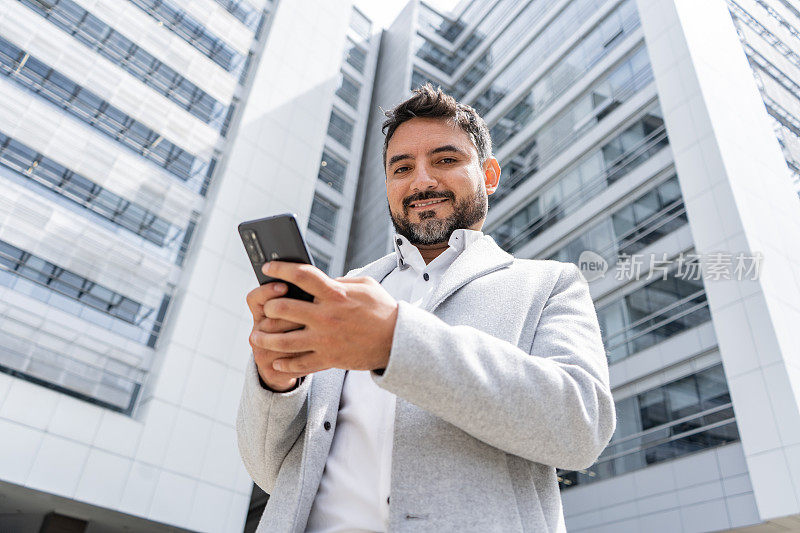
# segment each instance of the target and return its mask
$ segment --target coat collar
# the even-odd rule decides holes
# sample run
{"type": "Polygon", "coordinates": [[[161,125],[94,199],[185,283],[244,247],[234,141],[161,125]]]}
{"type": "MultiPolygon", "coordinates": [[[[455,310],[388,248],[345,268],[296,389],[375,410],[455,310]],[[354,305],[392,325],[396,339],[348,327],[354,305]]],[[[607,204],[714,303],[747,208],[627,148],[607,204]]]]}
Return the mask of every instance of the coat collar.
{"type": "MultiPolygon", "coordinates": [[[[470,244],[455,260],[449,268],[444,273],[438,286],[429,300],[426,310],[433,311],[438,305],[462,286],[471,281],[496,270],[509,266],[514,260],[513,256],[501,249],[488,234],[470,244]]],[[[395,251],[361,268],[350,272],[347,276],[370,276],[380,283],[397,265],[397,256],[395,251]]]]}

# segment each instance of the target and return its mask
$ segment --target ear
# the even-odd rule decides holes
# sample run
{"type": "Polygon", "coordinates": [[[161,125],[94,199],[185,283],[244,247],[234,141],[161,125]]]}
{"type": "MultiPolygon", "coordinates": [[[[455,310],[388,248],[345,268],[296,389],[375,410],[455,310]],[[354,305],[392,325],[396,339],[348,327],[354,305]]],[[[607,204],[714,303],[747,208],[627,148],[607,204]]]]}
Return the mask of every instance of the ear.
{"type": "Polygon", "coordinates": [[[498,162],[495,157],[490,157],[483,165],[484,168],[485,178],[484,178],[487,195],[493,194],[496,190],[498,186],[501,173],[501,169],[498,162]]]}

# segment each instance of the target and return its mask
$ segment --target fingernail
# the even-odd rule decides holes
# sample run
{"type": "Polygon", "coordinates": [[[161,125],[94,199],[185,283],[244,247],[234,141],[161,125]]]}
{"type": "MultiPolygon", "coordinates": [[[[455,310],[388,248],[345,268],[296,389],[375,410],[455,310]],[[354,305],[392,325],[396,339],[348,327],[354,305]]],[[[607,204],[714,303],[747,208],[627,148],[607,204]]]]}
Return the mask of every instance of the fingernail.
{"type": "Polygon", "coordinates": [[[283,293],[287,290],[287,286],[284,284],[280,283],[276,283],[273,287],[275,292],[279,293],[283,293]]]}
{"type": "Polygon", "coordinates": [[[262,266],[262,271],[265,275],[268,274],[270,265],[269,261],[262,266]]]}
{"type": "Polygon", "coordinates": [[[284,368],[284,363],[280,360],[275,360],[277,361],[273,361],[273,369],[278,371],[282,371],[284,368]]]}

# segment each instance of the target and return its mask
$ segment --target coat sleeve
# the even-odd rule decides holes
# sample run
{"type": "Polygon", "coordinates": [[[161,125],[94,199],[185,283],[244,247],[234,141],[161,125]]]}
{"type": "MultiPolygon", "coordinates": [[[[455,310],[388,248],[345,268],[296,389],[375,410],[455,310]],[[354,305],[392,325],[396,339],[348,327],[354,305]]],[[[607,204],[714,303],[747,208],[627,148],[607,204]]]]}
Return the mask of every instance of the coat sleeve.
{"type": "Polygon", "coordinates": [[[383,388],[454,425],[487,444],[535,462],[569,470],[585,469],[594,463],[611,438],[616,425],[614,402],[609,387],[608,368],[596,313],[585,279],[576,265],[566,263],[542,311],[529,353],[512,344],[469,326],[450,326],[431,313],[400,301],[389,362],[383,374],[372,373],[373,380],[383,388]]]}
{"type": "Polygon", "coordinates": [[[264,389],[259,382],[256,366],[252,358],[247,367],[244,385],[236,422],[237,439],[240,455],[247,471],[255,482],[268,494],[272,492],[282,463],[304,428],[306,423],[308,393],[313,376],[307,376],[297,388],[285,393],[277,393],[264,389]]]}

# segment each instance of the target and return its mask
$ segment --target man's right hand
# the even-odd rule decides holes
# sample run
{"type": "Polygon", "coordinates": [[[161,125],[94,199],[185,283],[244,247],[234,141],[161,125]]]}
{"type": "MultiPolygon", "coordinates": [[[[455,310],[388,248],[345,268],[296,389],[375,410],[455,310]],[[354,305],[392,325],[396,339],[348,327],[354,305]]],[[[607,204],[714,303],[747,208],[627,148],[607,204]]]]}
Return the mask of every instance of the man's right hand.
{"type": "Polygon", "coordinates": [[[264,304],[271,299],[283,297],[287,290],[287,286],[280,282],[272,282],[259,287],[248,293],[246,300],[253,316],[254,325],[249,339],[249,343],[252,349],[255,363],[262,380],[272,389],[276,391],[287,391],[295,386],[297,379],[290,374],[277,371],[272,367],[272,362],[277,359],[297,355],[267,350],[256,346],[253,341],[256,332],[276,333],[289,331],[302,328],[302,324],[285,320],[268,318],[264,312],[264,304]]]}

